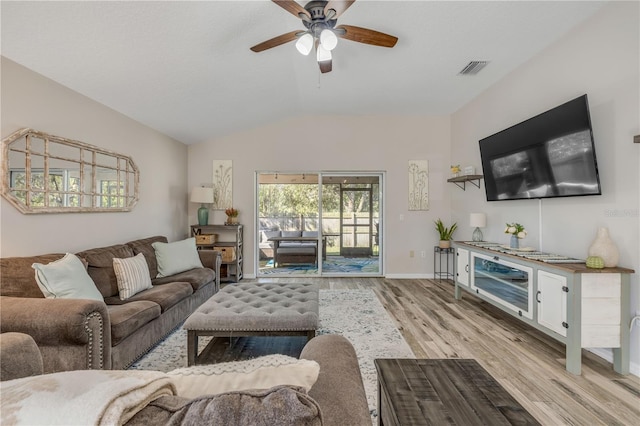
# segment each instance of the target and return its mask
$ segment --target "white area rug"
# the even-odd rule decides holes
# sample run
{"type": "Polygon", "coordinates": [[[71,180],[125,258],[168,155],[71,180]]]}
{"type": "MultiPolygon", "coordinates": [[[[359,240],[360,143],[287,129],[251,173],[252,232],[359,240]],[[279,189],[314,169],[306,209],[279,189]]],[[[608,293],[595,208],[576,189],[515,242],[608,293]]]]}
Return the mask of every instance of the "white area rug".
{"type": "MultiPolygon", "coordinates": [[[[356,350],[370,410],[373,416],[377,416],[377,375],[373,361],[377,358],[415,358],[413,353],[373,291],[369,290],[320,290],[320,328],[316,334],[340,334],[348,338],[356,350]]],[[[132,369],[170,371],[187,365],[186,354],[186,330],[180,329],[173,333],[140,360],[130,367],[132,369]]],[[[200,339],[201,348],[207,344],[207,339],[200,339]]]]}

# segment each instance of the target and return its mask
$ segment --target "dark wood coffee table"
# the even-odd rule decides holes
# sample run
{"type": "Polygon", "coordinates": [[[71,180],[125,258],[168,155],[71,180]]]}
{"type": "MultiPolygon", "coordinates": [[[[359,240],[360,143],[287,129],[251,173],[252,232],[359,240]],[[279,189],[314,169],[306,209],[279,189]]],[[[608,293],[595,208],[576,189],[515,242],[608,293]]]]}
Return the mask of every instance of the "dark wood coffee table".
{"type": "Polygon", "coordinates": [[[375,364],[378,374],[378,418],[381,425],[540,425],[477,361],[470,359],[376,359],[375,364]]]}

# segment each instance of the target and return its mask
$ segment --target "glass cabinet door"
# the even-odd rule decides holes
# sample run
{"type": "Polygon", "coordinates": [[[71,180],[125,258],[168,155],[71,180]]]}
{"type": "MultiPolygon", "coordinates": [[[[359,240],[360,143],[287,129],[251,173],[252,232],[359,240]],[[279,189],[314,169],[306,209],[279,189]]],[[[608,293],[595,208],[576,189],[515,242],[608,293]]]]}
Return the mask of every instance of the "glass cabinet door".
{"type": "Polygon", "coordinates": [[[515,264],[497,257],[493,257],[472,253],[472,288],[478,292],[516,312],[521,316],[532,318],[532,269],[524,266],[515,264]]]}

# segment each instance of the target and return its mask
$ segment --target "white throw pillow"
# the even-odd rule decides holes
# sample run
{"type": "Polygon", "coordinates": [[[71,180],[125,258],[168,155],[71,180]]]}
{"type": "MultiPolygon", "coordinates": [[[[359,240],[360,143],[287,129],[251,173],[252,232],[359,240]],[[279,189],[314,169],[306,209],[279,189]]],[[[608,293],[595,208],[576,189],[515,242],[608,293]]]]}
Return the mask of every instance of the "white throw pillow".
{"type": "Polygon", "coordinates": [[[119,296],[121,300],[125,300],[142,291],[147,289],[152,288],[152,284],[149,270],[144,254],[140,253],[132,258],[113,258],[113,266],[117,281],[119,292],[119,296]]]}
{"type": "Polygon", "coordinates": [[[152,243],[156,256],[158,273],[157,278],[167,277],[178,273],[197,268],[203,268],[201,261],[196,248],[195,238],[189,238],[184,240],[171,243],[157,242],[152,243]]]}
{"type": "Polygon", "coordinates": [[[320,368],[319,363],[309,360],[299,359],[279,354],[260,357],[245,361],[232,362],[195,366],[177,369],[167,373],[176,387],[177,395],[188,398],[194,398],[204,395],[219,394],[232,391],[254,389],[268,389],[275,386],[282,385],[300,386],[308,391],[317,380],[320,368]]]}
{"type": "Polygon", "coordinates": [[[35,263],[31,265],[35,270],[35,278],[38,285],[46,298],[81,299],[90,299],[103,301],[104,299],[86,270],[85,266],[77,256],[68,252],[64,257],[48,264],[35,263]]]}

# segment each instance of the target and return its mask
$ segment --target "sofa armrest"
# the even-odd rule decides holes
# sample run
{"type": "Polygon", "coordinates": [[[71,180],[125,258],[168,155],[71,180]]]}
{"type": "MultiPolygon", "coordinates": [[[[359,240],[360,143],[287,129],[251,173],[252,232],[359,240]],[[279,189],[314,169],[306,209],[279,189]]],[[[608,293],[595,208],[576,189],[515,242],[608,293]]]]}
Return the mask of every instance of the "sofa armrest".
{"type": "Polygon", "coordinates": [[[26,334],[9,332],[0,334],[0,381],[10,380],[43,374],[43,362],[41,354],[35,342],[32,337],[26,334]]]}
{"type": "Polygon", "coordinates": [[[367,399],[357,358],[354,348],[348,340],[342,336],[329,334],[316,337],[310,340],[305,346],[299,358],[317,361],[320,366],[320,372],[317,380],[308,393],[319,405],[322,411],[324,425],[371,425],[371,419],[367,399]]]}
{"type": "Polygon", "coordinates": [[[0,332],[18,332],[28,334],[34,339],[42,354],[45,373],[81,369],[111,369],[111,336],[109,315],[105,303],[100,301],[81,299],[55,299],[14,297],[0,296],[0,332]]]}
{"type": "Polygon", "coordinates": [[[212,250],[197,250],[201,261],[204,267],[212,269],[215,273],[215,281],[218,289],[220,285],[220,275],[222,260],[222,254],[220,251],[212,250]]]}

